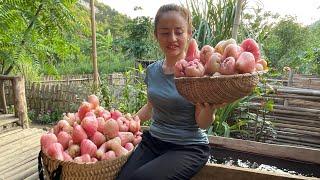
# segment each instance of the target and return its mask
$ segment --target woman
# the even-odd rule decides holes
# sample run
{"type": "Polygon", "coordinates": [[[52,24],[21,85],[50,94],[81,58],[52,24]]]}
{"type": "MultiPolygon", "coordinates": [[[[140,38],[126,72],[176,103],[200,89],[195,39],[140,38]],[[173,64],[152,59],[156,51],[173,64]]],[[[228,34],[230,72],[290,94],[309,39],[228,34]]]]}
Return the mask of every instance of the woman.
{"type": "Polygon", "coordinates": [[[170,4],[160,7],[155,17],[155,24],[154,35],[162,50],[165,56],[164,60],[158,61],[148,66],[146,73],[145,83],[147,84],[148,101],[137,113],[142,122],[149,119],[153,119],[149,131],[145,131],[141,142],[123,167],[117,179],[185,179],[190,179],[205,165],[208,159],[210,150],[207,136],[203,130],[213,123],[215,109],[209,103],[193,105],[178,94],[174,82],[174,66],[177,61],[184,58],[188,43],[192,35],[192,24],[190,14],[186,8],[173,4],[170,4]]]}

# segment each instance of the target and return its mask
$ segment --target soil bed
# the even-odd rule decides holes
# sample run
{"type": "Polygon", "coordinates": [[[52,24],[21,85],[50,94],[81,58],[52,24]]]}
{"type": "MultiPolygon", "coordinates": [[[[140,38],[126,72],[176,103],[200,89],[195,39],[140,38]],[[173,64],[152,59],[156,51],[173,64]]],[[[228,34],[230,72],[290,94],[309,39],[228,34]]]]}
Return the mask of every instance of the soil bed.
{"type": "Polygon", "coordinates": [[[240,167],[247,168],[255,169],[263,171],[275,172],[277,173],[284,174],[299,175],[309,177],[315,177],[320,178],[320,164],[311,163],[309,162],[295,161],[286,159],[282,159],[264,155],[245,152],[231,149],[227,149],[222,147],[216,146],[212,146],[211,151],[211,155],[208,162],[215,164],[221,164],[240,167]]]}

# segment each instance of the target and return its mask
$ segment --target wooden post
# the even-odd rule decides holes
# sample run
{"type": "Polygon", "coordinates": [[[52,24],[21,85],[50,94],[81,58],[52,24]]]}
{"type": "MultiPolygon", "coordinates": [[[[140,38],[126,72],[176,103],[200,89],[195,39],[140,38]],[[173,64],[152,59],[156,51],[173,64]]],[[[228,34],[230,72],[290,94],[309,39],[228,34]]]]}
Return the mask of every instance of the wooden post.
{"type": "Polygon", "coordinates": [[[13,88],[14,94],[15,107],[15,111],[16,111],[21,124],[23,128],[29,128],[27,110],[27,106],[25,92],[25,85],[24,78],[22,77],[15,77],[12,81],[13,88]]]}
{"type": "Polygon", "coordinates": [[[242,8],[243,0],[237,0],[237,4],[236,8],[234,21],[232,31],[232,38],[236,40],[237,40],[238,26],[239,28],[240,22],[240,18],[242,10],[242,8]]]}
{"type": "Polygon", "coordinates": [[[5,92],[4,85],[4,81],[0,80],[0,84],[1,98],[1,103],[3,107],[4,114],[7,114],[8,113],[6,101],[5,92]]]}
{"type": "MultiPolygon", "coordinates": [[[[293,72],[291,68],[289,71],[288,83],[287,86],[290,87],[293,85],[293,72]]],[[[284,101],[284,105],[286,108],[289,104],[288,103],[288,98],[285,98],[284,101]]]]}
{"type": "Polygon", "coordinates": [[[95,11],[94,0],[90,0],[91,14],[91,22],[92,40],[92,56],[93,66],[94,74],[93,72],[94,78],[94,83],[95,91],[98,88],[99,84],[99,78],[97,60],[96,42],[96,32],[95,15],[95,11]]]}

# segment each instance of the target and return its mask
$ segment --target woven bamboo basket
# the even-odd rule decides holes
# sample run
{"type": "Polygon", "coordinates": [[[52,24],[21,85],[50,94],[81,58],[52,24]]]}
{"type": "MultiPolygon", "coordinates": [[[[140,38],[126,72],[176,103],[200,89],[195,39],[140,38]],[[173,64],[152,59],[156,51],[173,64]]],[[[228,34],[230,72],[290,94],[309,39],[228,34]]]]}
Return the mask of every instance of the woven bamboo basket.
{"type": "Polygon", "coordinates": [[[253,73],[231,75],[208,76],[202,77],[183,77],[175,78],[175,84],[177,89],[181,96],[185,97],[189,101],[195,104],[198,103],[203,103],[207,102],[216,105],[220,105],[224,103],[231,103],[237,100],[250,94],[258,83],[259,81],[259,76],[265,72],[255,72],[253,73]]]}
{"type": "Polygon", "coordinates": [[[57,170],[60,169],[58,173],[60,173],[59,179],[68,180],[91,180],[95,179],[96,180],[100,179],[109,180],[114,180],[117,176],[122,167],[125,163],[129,157],[131,155],[132,151],[127,154],[127,155],[111,160],[99,161],[95,163],[91,164],[80,164],[76,163],[57,160],[52,159],[42,152],[40,152],[42,160],[43,160],[44,172],[46,179],[55,179],[52,177],[56,176],[57,170]]]}

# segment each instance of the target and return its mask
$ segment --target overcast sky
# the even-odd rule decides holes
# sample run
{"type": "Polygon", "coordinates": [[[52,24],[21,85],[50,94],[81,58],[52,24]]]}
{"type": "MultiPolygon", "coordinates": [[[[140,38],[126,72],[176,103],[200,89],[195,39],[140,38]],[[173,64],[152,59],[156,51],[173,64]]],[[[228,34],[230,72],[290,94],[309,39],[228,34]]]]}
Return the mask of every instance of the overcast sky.
{"type": "MultiPolygon", "coordinates": [[[[287,15],[297,16],[297,21],[305,25],[308,25],[314,22],[320,18],[320,0],[248,0],[254,2],[258,1],[262,2],[263,6],[266,11],[270,11],[274,13],[278,13],[282,16],[287,15]]],[[[103,2],[116,10],[133,18],[137,16],[147,16],[154,17],[157,10],[161,5],[169,3],[173,3],[180,4],[180,2],[185,3],[185,0],[100,0],[98,1],[103,2]],[[135,6],[139,6],[143,8],[143,10],[137,11],[132,10],[135,6]]]]}

